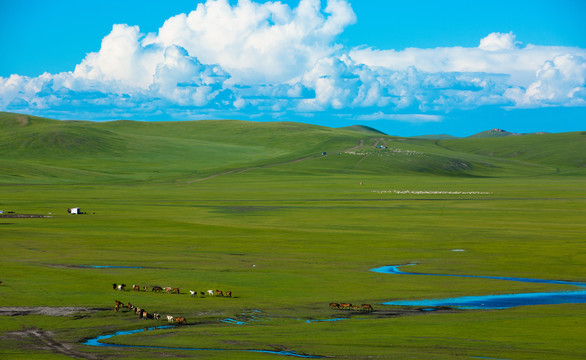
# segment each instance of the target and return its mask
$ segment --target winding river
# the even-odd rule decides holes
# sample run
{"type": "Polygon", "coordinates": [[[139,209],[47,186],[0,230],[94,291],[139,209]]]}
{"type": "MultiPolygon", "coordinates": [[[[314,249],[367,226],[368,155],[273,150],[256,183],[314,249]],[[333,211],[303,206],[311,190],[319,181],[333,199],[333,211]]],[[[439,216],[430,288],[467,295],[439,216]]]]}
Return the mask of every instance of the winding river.
{"type": "Polygon", "coordinates": [[[217,351],[240,352],[245,352],[262,353],[294,357],[303,358],[323,358],[320,356],[299,354],[293,351],[259,350],[251,349],[235,350],[237,349],[225,349],[203,348],[191,348],[169,347],[160,346],[138,345],[129,345],[106,343],[100,341],[110,339],[117,336],[134,334],[137,333],[162,329],[169,329],[175,327],[171,325],[167,326],[156,326],[150,327],[127,331],[118,331],[111,334],[103,335],[88,340],[83,343],[85,345],[101,347],[137,348],[150,349],[180,350],[187,351],[217,351]]]}
{"type": "MultiPolygon", "coordinates": [[[[517,306],[538,305],[566,304],[571,303],[586,303],[586,290],[573,291],[530,293],[475,296],[467,296],[455,298],[414,300],[400,300],[385,302],[381,304],[388,305],[418,306],[431,307],[446,306],[463,309],[504,309],[517,306]]],[[[401,275],[432,276],[445,276],[454,277],[477,278],[534,283],[541,283],[571,285],[581,287],[586,287],[586,283],[555,280],[523,278],[486,276],[442,274],[423,273],[405,272],[398,269],[406,264],[397,266],[385,266],[369,270],[378,273],[401,275]]]]}
{"type": "MultiPolygon", "coordinates": [[[[455,298],[414,300],[398,300],[381,303],[385,305],[422,306],[431,311],[436,307],[446,306],[463,309],[504,309],[517,306],[563,304],[576,303],[586,303],[586,289],[584,290],[553,292],[510,294],[475,296],[467,296],[455,298]]],[[[263,353],[301,358],[322,358],[322,356],[300,354],[293,351],[262,350],[248,349],[239,350],[233,349],[197,348],[181,348],[157,346],[112,344],[104,341],[118,336],[127,335],[148,331],[175,328],[171,325],[166,326],[156,326],[127,331],[119,331],[87,340],[82,344],[91,346],[106,347],[135,348],[177,350],[192,351],[218,351],[263,353]]],[[[569,285],[586,288],[586,283],[555,280],[507,277],[464,275],[422,273],[408,272],[399,270],[399,268],[408,265],[397,265],[395,266],[387,266],[371,269],[370,271],[384,274],[422,276],[442,276],[486,279],[535,283],[541,283],[569,285]]],[[[226,323],[238,325],[244,325],[248,323],[230,318],[221,320],[226,323]]],[[[336,318],[338,319],[314,320],[306,320],[306,322],[333,321],[347,320],[347,318],[336,318]]],[[[86,266],[93,268],[107,268],[111,267],[122,268],[122,266],[86,266]]]]}

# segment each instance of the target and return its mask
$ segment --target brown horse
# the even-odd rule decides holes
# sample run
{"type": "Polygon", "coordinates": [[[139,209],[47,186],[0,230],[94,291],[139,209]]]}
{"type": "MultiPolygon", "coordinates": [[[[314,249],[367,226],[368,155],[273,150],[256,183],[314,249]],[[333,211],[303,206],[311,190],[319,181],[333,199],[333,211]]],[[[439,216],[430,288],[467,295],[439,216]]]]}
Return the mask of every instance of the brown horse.
{"type": "Polygon", "coordinates": [[[353,305],[349,303],[340,303],[339,305],[339,309],[348,310],[350,310],[351,309],[353,305]]]}
{"type": "Polygon", "coordinates": [[[340,304],[338,303],[330,303],[329,306],[331,309],[338,309],[340,308],[340,304]]]}
{"type": "Polygon", "coordinates": [[[161,292],[163,290],[162,287],[158,286],[154,286],[151,291],[154,292],[161,292]]]}
{"type": "Polygon", "coordinates": [[[361,307],[362,310],[365,311],[371,312],[374,311],[373,307],[369,304],[362,304],[361,307]]]}
{"type": "Polygon", "coordinates": [[[184,325],[186,324],[186,320],[185,317],[175,317],[173,321],[179,325],[184,325]]]}
{"type": "Polygon", "coordinates": [[[230,297],[231,299],[232,295],[231,291],[226,291],[225,296],[230,297]]]}

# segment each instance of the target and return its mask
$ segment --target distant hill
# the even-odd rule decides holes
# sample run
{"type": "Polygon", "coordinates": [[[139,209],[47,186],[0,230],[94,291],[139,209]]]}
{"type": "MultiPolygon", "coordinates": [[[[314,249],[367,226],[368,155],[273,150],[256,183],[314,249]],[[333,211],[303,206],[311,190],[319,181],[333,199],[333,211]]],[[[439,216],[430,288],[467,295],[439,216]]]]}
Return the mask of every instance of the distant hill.
{"type": "Polygon", "coordinates": [[[63,121],[13,113],[0,113],[0,184],[48,183],[169,182],[189,183],[223,174],[255,173],[292,175],[299,174],[315,176],[326,174],[370,174],[391,177],[397,175],[467,177],[506,177],[556,175],[586,175],[586,132],[535,135],[474,138],[398,138],[364,126],[334,128],[291,122],[256,122],[232,120],[210,120],[165,122],[115,121],[107,122],[63,121]]]}
{"type": "Polygon", "coordinates": [[[496,137],[500,137],[511,136],[522,135],[520,134],[511,132],[501,129],[493,128],[493,129],[485,131],[469,136],[467,137],[470,138],[479,138],[496,137]]]}
{"type": "Polygon", "coordinates": [[[353,131],[369,133],[386,135],[385,133],[371,127],[362,125],[352,125],[354,126],[343,127],[339,129],[351,130],[353,131]]]}

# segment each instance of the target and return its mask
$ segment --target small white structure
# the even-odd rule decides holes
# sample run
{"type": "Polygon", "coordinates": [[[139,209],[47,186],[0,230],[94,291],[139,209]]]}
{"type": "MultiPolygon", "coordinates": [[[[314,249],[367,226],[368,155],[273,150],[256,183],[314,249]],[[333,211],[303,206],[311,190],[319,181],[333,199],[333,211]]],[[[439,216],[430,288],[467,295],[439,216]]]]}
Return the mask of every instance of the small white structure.
{"type": "Polygon", "coordinates": [[[70,208],[68,209],[68,213],[73,214],[80,214],[81,212],[79,207],[74,207],[76,208],[70,208]]]}

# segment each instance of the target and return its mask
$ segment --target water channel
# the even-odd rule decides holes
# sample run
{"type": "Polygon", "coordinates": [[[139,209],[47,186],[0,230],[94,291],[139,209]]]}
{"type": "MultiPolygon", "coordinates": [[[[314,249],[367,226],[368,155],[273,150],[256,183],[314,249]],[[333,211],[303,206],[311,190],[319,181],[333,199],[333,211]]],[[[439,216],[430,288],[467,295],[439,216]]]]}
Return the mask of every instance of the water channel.
{"type": "MultiPolygon", "coordinates": [[[[532,293],[490,295],[476,296],[467,296],[455,298],[411,300],[398,300],[381,303],[387,305],[435,307],[446,306],[463,309],[504,309],[517,306],[538,305],[566,304],[571,303],[586,303],[586,289],[582,290],[532,293]]],[[[571,285],[579,287],[586,287],[586,283],[557,280],[487,276],[424,273],[406,272],[398,269],[406,264],[398,266],[387,266],[371,269],[370,271],[386,274],[422,276],[445,276],[454,277],[477,278],[534,283],[541,283],[571,285]]]]}

